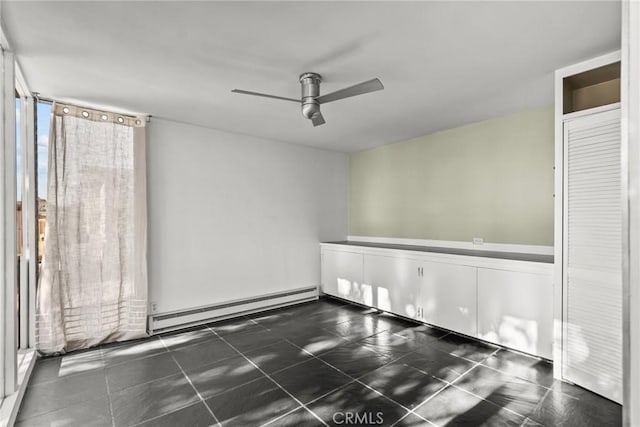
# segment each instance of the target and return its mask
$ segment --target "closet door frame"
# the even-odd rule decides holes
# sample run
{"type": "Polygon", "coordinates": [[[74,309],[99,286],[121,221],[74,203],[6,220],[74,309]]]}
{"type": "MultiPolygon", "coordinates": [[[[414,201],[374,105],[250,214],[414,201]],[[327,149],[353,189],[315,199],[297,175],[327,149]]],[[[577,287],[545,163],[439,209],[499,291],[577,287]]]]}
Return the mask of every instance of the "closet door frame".
{"type": "MultiPolygon", "coordinates": [[[[621,60],[621,51],[616,51],[560,69],[555,71],[555,130],[554,195],[554,259],[553,308],[554,315],[553,348],[554,378],[561,380],[564,360],[563,354],[564,320],[563,266],[564,254],[563,240],[564,230],[564,136],[564,127],[563,100],[564,96],[563,85],[563,79],[569,76],[617,62],[621,60]]],[[[584,112],[578,112],[566,115],[576,117],[584,112]]],[[[598,109],[609,107],[605,106],[596,108],[598,109]]]]}

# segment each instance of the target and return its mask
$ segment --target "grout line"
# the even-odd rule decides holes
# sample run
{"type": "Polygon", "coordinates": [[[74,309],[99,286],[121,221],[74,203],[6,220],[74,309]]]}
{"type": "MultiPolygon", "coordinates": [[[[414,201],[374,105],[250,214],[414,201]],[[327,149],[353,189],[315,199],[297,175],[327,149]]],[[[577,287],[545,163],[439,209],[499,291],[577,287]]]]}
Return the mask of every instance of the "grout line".
{"type": "Polygon", "coordinates": [[[489,404],[505,410],[506,411],[510,412],[524,419],[528,418],[527,417],[515,411],[504,406],[500,405],[472,392],[459,387],[458,386],[454,384],[450,384],[450,386],[462,392],[473,396],[489,404]]]}
{"type": "MultiPolygon", "coordinates": [[[[410,368],[443,382],[446,385],[440,389],[412,409],[408,408],[359,380],[377,370],[396,362],[402,363],[401,360],[409,354],[414,353],[413,351],[397,356],[389,356],[389,361],[375,369],[358,377],[354,377],[346,373],[329,363],[319,357],[327,353],[334,351],[343,345],[358,344],[362,345],[361,341],[381,333],[386,332],[401,338],[408,339],[400,334],[399,336],[399,331],[394,332],[389,329],[378,330],[370,335],[353,339],[348,339],[337,334],[336,337],[342,338],[345,342],[336,347],[327,350],[322,352],[317,355],[312,353],[304,348],[291,341],[286,337],[276,332],[251,318],[244,316],[250,323],[277,334],[281,340],[290,344],[312,357],[307,359],[272,372],[269,375],[253,362],[241,351],[227,341],[227,339],[215,331],[208,325],[202,325],[202,328],[195,331],[207,329],[211,334],[211,337],[216,337],[224,342],[256,368],[266,377],[293,399],[301,405],[265,423],[270,425],[275,422],[298,410],[305,410],[309,412],[316,418],[326,425],[324,421],[306,406],[323,398],[328,395],[348,386],[357,383],[371,390],[382,397],[391,401],[407,411],[394,425],[398,424],[402,420],[412,414],[432,424],[432,422],[416,413],[414,411],[428,402],[445,390],[451,387],[473,396],[483,401],[485,401],[495,406],[500,406],[471,392],[460,388],[457,384],[462,378],[478,366],[482,366],[495,371],[509,375],[546,389],[545,393],[536,406],[538,408],[551,391],[551,388],[546,387],[536,383],[517,376],[509,374],[492,367],[484,365],[488,358],[493,356],[503,349],[503,347],[496,348],[489,356],[478,362],[473,361],[457,355],[437,350],[450,355],[474,363],[471,367],[450,382],[441,379],[423,370],[413,367],[410,368]],[[346,376],[350,381],[304,404],[288,392],[275,380],[270,376],[272,375],[309,361],[314,358],[318,359],[326,365],[346,376]]],[[[165,351],[159,351],[156,353],[118,362],[111,366],[107,367],[107,361],[105,357],[105,352],[101,346],[97,348],[100,358],[104,365],[102,369],[104,373],[108,396],[110,412],[113,426],[115,422],[111,397],[111,392],[108,381],[106,369],[119,366],[127,362],[136,361],[149,358],[163,354],[168,353],[179,368],[181,372],[194,390],[201,401],[220,426],[220,422],[204,400],[202,396],[195,387],[192,382],[173,355],[173,351],[168,348],[166,343],[162,338],[159,334],[157,338],[164,348],[165,351]]],[[[197,404],[197,402],[192,402],[184,406],[168,413],[157,416],[143,422],[156,419],[169,414],[193,405],[197,404]]],[[[448,332],[443,335],[433,340],[434,343],[453,334],[453,335],[466,337],[466,336],[448,332]]],[[[506,410],[524,418],[523,424],[525,424],[529,418],[505,407],[506,410]]],[[[276,345],[283,341],[278,341],[260,348],[249,350],[251,351],[276,345]]],[[[189,348],[199,343],[195,343],[181,347],[175,350],[181,350],[185,348],[189,348]]],[[[336,325],[352,322],[355,319],[349,319],[342,322],[338,322],[336,325]]],[[[383,354],[369,348],[365,348],[382,356],[387,356],[387,354],[383,354]]],[[[69,376],[79,375],[90,371],[80,372],[69,376]]],[[[330,329],[321,328],[334,335],[330,329]]],[[[51,381],[45,381],[35,385],[45,384],[51,381]]],[[[120,346],[107,347],[116,349],[120,346]]],[[[153,381],[167,377],[153,379],[153,381]]],[[[247,384],[247,383],[236,386],[238,387],[247,384]]],[[[208,333],[204,338],[209,338],[208,333]]],[[[323,311],[329,311],[329,309],[323,311]]]]}
{"type": "MultiPolygon", "coordinates": [[[[107,368],[106,363],[101,358],[101,362],[104,362],[102,366],[85,370],[85,371],[71,373],[61,377],[57,377],[52,379],[43,380],[36,383],[29,382],[28,387],[30,388],[34,387],[38,387],[42,385],[46,385],[54,382],[70,378],[73,378],[80,375],[87,374],[94,374],[100,371],[100,370],[105,371],[105,376],[107,368]]],[[[58,357],[63,357],[62,355],[58,357]]],[[[34,370],[36,367],[34,365],[34,370]]],[[[61,368],[59,366],[58,370],[61,368]]]]}
{"type": "MultiPolygon", "coordinates": [[[[485,365],[484,363],[480,362],[481,366],[488,369],[519,380],[526,382],[526,383],[540,387],[546,390],[551,390],[552,387],[548,387],[541,384],[535,382],[535,381],[522,377],[521,376],[509,373],[493,367],[485,365]]],[[[484,360],[486,361],[488,358],[484,360]]],[[[546,397],[546,392],[545,395],[546,397]]]]}
{"type": "Polygon", "coordinates": [[[108,376],[107,374],[106,363],[104,360],[104,356],[101,348],[100,350],[100,358],[103,363],[103,370],[104,376],[107,392],[107,396],[109,405],[109,409],[111,417],[112,423],[112,427],[115,427],[115,420],[111,395],[111,391],[109,385],[108,376]]]}
{"type": "Polygon", "coordinates": [[[168,353],[169,351],[164,343],[160,340],[161,343],[165,349],[164,351],[159,351],[151,354],[143,355],[145,356],[126,358],[126,359],[113,364],[107,366],[107,360],[105,357],[104,362],[105,362],[104,369],[111,368],[127,363],[128,363],[140,360],[145,359],[163,354],[168,353]]]}
{"type": "Polygon", "coordinates": [[[176,412],[199,404],[203,402],[199,401],[195,401],[179,407],[175,409],[170,412],[152,417],[136,423],[130,426],[130,427],[134,427],[139,426],[148,422],[157,420],[165,416],[173,414],[176,412]]]}
{"type": "MultiPolygon", "coordinates": [[[[467,374],[472,370],[478,366],[482,365],[482,361],[486,360],[486,359],[495,355],[500,349],[499,349],[494,350],[494,351],[481,361],[475,362],[471,361],[474,363],[473,366],[451,382],[450,384],[454,384],[455,383],[461,378],[467,374]]],[[[468,359],[463,359],[466,360],[470,360],[468,359]]]]}
{"type": "MultiPolygon", "coordinates": [[[[540,400],[533,409],[532,414],[536,412],[537,409],[541,406],[544,401],[548,396],[551,392],[552,390],[549,388],[540,400]]],[[[522,426],[524,426],[530,418],[527,416],[521,425],[522,426]]],[[[540,424],[538,423],[536,422],[536,424],[540,424]]]]}
{"type": "MultiPolygon", "coordinates": [[[[270,424],[279,419],[302,408],[312,413],[318,419],[320,418],[305,406],[353,383],[357,383],[371,390],[377,394],[397,404],[408,412],[397,421],[394,425],[411,414],[413,414],[426,421],[433,424],[433,423],[413,411],[420,407],[446,389],[450,386],[470,394],[482,400],[492,403],[481,397],[462,389],[455,385],[460,379],[479,365],[486,366],[481,364],[488,358],[496,354],[501,348],[497,348],[486,358],[478,362],[470,361],[474,364],[466,371],[450,382],[441,379],[429,373],[414,367],[410,367],[424,374],[443,382],[446,385],[430,396],[418,405],[412,410],[399,403],[364,383],[360,379],[374,371],[399,361],[410,353],[403,354],[397,357],[390,357],[389,361],[370,372],[368,372],[358,377],[354,377],[346,373],[307,350],[274,331],[270,328],[258,322],[251,318],[243,316],[253,324],[275,333],[282,339],[312,357],[285,367],[276,371],[271,372],[271,374],[277,373],[309,361],[312,358],[318,359],[323,363],[344,375],[351,380],[351,381],[312,400],[305,405],[289,393],[276,381],[268,374],[248,358],[245,354],[230,343],[221,335],[215,331],[208,325],[204,325],[203,329],[207,329],[216,337],[222,340],[262,373],[266,377],[270,380],[301,405],[285,413],[266,423],[270,424]]],[[[383,332],[386,332],[407,339],[390,329],[381,329],[367,336],[352,340],[348,339],[339,335],[336,336],[345,339],[344,345],[351,344],[356,344],[363,340],[383,332]]],[[[435,339],[434,342],[442,339],[452,334],[452,332],[448,332],[443,335],[435,339]]],[[[182,372],[195,390],[195,388],[173,356],[172,355],[182,372]]],[[[165,348],[169,351],[162,337],[158,337],[165,348]]],[[[351,322],[353,319],[348,319],[335,325],[351,322]]],[[[321,355],[335,350],[337,348],[333,348],[321,353],[321,355]]],[[[366,349],[382,356],[388,356],[385,354],[381,354],[371,349],[366,349]]],[[[457,356],[455,354],[451,355],[465,360],[469,360],[463,357],[457,356]]],[[[332,330],[322,328],[331,334],[332,330]]],[[[264,347],[267,347],[278,344],[277,342],[264,347]]],[[[487,367],[496,371],[503,372],[493,368],[487,367]]],[[[205,404],[206,408],[211,412],[210,408],[205,404]]],[[[547,394],[551,390],[547,388],[547,394]]],[[[197,391],[199,397],[203,400],[199,393],[197,391]]],[[[510,412],[516,413],[506,408],[510,412]]],[[[515,413],[521,417],[523,415],[515,413]]]]}
{"type": "Polygon", "coordinates": [[[271,372],[269,374],[271,375],[279,373],[290,368],[292,368],[301,364],[308,362],[312,358],[308,358],[304,360],[303,360],[279,369],[271,372]]]}
{"type": "MultiPolygon", "coordinates": [[[[252,321],[254,321],[254,319],[247,316],[262,314],[268,316],[273,311],[277,311],[281,312],[285,309],[289,308],[296,307],[296,305],[291,305],[293,306],[288,306],[282,307],[272,310],[261,311],[249,314],[250,315],[242,315],[252,321]]],[[[327,313],[331,311],[338,310],[341,306],[335,307],[325,307],[318,310],[311,311],[311,315],[316,315],[322,313],[327,313]]],[[[313,303],[317,304],[318,300],[314,301],[310,301],[299,305],[303,305],[309,303],[313,303]]],[[[261,324],[258,321],[257,324],[261,324]]],[[[348,305],[347,303],[343,305],[348,305]]]]}
{"type": "MultiPolygon", "coordinates": [[[[344,375],[352,380],[352,381],[317,398],[308,403],[312,403],[333,392],[354,383],[357,383],[371,390],[377,394],[393,402],[402,408],[408,411],[412,410],[408,408],[391,398],[374,389],[367,384],[360,381],[360,379],[374,371],[395,362],[405,356],[406,354],[401,356],[397,358],[393,358],[388,362],[371,371],[364,374],[358,377],[354,377],[336,367],[317,356],[309,352],[303,348],[299,346],[294,343],[290,343],[311,355],[313,358],[317,359],[328,366],[344,375]]],[[[375,350],[374,353],[379,354],[375,350]]]]}
{"type": "MultiPolygon", "coordinates": [[[[176,351],[180,350],[201,344],[209,341],[198,342],[186,344],[187,345],[177,347],[173,349],[169,348],[164,340],[162,334],[157,336],[167,351],[171,352],[172,351],[176,351]]],[[[178,335],[187,334],[191,332],[196,332],[194,331],[188,331],[190,332],[177,333],[174,335],[178,335]]],[[[211,330],[207,328],[202,328],[202,330],[206,329],[211,334],[211,330]]],[[[164,335],[168,337],[172,335],[164,335]]],[[[216,336],[212,334],[214,337],[216,336]]]]}
{"type": "Polygon", "coordinates": [[[357,383],[371,390],[377,394],[391,401],[407,411],[409,411],[393,424],[394,426],[403,419],[412,414],[434,425],[435,424],[413,411],[425,403],[445,389],[446,389],[449,384],[448,382],[434,376],[418,369],[411,367],[446,384],[446,385],[412,409],[406,407],[392,398],[374,389],[367,384],[359,380],[374,371],[387,366],[400,360],[410,353],[407,353],[395,358],[391,358],[390,361],[371,371],[355,378],[336,367],[332,365],[301,347],[287,340],[286,340],[303,351],[344,375],[353,380],[352,381],[326,393],[307,403],[313,403],[334,392],[354,383],[357,383]]]}
{"type": "MultiPolygon", "coordinates": [[[[413,367],[417,370],[432,377],[442,381],[447,385],[437,391],[422,402],[414,407],[410,412],[424,419],[432,424],[432,422],[416,413],[415,410],[421,407],[434,398],[442,392],[450,387],[456,387],[456,389],[460,389],[453,384],[456,382],[475,368],[481,364],[481,362],[473,362],[474,364],[468,369],[457,377],[451,382],[441,379],[430,374],[420,369],[413,367]]],[[[488,356],[489,357],[493,356],[500,349],[497,349],[488,356]]],[[[487,400],[475,395],[473,395],[485,401],[487,400]]],[[[406,414],[402,419],[409,415],[410,414],[406,414]]],[[[461,389],[459,390],[466,391],[461,389]]]]}
{"type": "Polygon", "coordinates": [[[160,377],[155,378],[147,381],[136,383],[116,391],[113,393],[119,393],[129,389],[135,387],[148,384],[159,380],[162,380],[178,375],[179,372],[174,372],[174,373],[160,377]]]}
{"type": "MultiPolygon", "coordinates": [[[[83,400],[73,402],[63,407],[51,409],[45,412],[33,414],[23,418],[18,418],[22,412],[22,405],[18,408],[15,423],[19,422],[23,423],[32,419],[32,418],[39,417],[59,411],[66,409],[69,407],[77,404],[89,402],[95,400],[92,398],[87,398],[83,400]]],[[[80,372],[82,373],[74,374],[52,380],[44,381],[33,385],[29,384],[27,386],[27,390],[25,390],[25,398],[29,390],[39,386],[58,381],[84,373],[86,372],[80,372]]],[[[106,369],[104,367],[100,368],[103,372],[103,376],[105,380],[110,407],[110,414],[113,422],[113,415],[111,407],[110,396],[106,375],[106,369]]],[[[63,356],[55,356],[55,358],[61,357],[63,356]]]]}
{"type": "MultiPolygon", "coordinates": [[[[147,384],[160,380],[164,379],[169,378],[178,374],[178,372],[173,372],[173,373],[159,377],[154,378],[147,381],[140,382],[127,386],[116,391],[115,392],[115,393],[119,393],[123,391],[127,390],[131,388],[147,384]]],[[[173,356],[173,355],[169,353],[169,355],[176,364],[177,364],[177,362],[173,356]]],[[[178,367],[181,368],[179,364],[178,363],[178,367]]],[[[137,360],[135,361],[140,360],[142,359],[136,359],[137,360]]],[[[106,368],[105,370],[105,376],[106,374],[106,368]]],[[[165,353],[161,353],[159,354],[163,354],[165,353]]]]}
{"type": "MultiPolygon", "coordinates": [[[[495,349],[491,354],[481,361],[476,362],[470,361],[474,363],[473,364],[470,368],[452,381],[447,383],[450,385],[453,385],[466,375],[471,371],[482,364],[482,361],[486,360],[489,357],[491,357],[496,354],[499,350],[500,349],[495,349]]],[[[470,359],[466,359],[462,358],[465,360],[469,360],[470,359]]]]}
{"type": "MultiPolygon", "coordinates": [[[[452,381],[450,382],[445,381],[450,386],[456,389],[471,395],[481,400],[489,403],[495,406],[503,409],[514,414],[526,419],[527,417],[515,411],[504,406],[502,406],[472,392],[459,387],[456,384],[460,379],[474,369],[479,366],[486,367],[481,363],[488,358],[493,356],[500,351],[500,348],[497,348],[486,358],[479,362],[475,362],[473,366],[452,381]]],[[[421,406],[429,400],[428,398],[427,400],[416,407],[417,408],[421,406]]],[[[547,390],[550,391],[550,389],[547,390]]]]}
{"type": "Polygon", "coordinates": [[[309,410],[305,404],[290,393],[261,368],[247,357],[244,353],[239,350],[225,339],[223,336],[221,336],[212,330],[212,332],[218,336],[222,340],[233,349],[258,370],[267,378],[271,381],[284,392],[288,395],[301,406],[308,411],[315,417],[324,425],[328,425],[320,417],[313,412],[309,410]]]}
{"type": "Polygon", "coordinates": [[[105,380],[107,391],[107,396],[109,407],[110,414],[112,423],[112,427],[115,427],[115,420],[114,416],[113,407],[110,390],[106,373],[105,371],[105,380]]]}
{"type": "MultiPolygon", "coordinates": [[[[176,364],[184,377],[195,392],[197,396],[211,415],[216,422],[218,426],[222,427],[222,425],[211,409],[209,407],[200,393],[196,388],[182,367],[175,358],[173,354],[169,350],[167,346],[162,342],[165,347],[169,353],[172,359],[176,364]]],[[[172,411],[171,413],[176,411],[172,411]]]]}
{"type": "Polygon", "coordinates": [[[50,380],[42,381],[32,384],[28,384],[29,388],[37,388],[43,385],[48,385],[55,382],[67,379],[76,377],[80,375],[87,374],[94,374],[101,370],[106,372],[107,367],[103,366],[99,368],[95,368],[84,371],[66,375],[56,378],[50,380]]]}
{"type": "MultiPolygon", "coordinates": [[[[501,350],[501,348],[498,348],[486,358],[479,362],[478,362],[467,371],[450,383],[450,385],[454,386],[456,389],[461,390],[478,398],[482,400],[490,403],[494,405],[502,408],[526,419],[528,417],[515,411],[488,400],[472,392],[463,389],[459,387],[455,384],[460,378],[478,366],[481,366],[485,368],[491,369],[504,375],[513,376],[506,373],[486,366],[481,363],[493,356],[501,350]]],[[[529,382],[529,383],[546,389],[545,393],[536,406],[537,407],[548,394],[552,389],[533,383],[529,382]]],[[[512,377],[520,379],[519,377],[512,377]]]]}
{"type": "MultiPolygon", "coordinates": [[[[438,427],[440,427],[438,425],[411,410],[411,411],[404,415],[390,426],[393,427],[397,425],[406,418],[412,415],[416,416],[422,420],[426,421],[428,423],[433,426],[438,427]]],[[[445,390],[446,386],[436,392],[433,396],[434,396],[440,393],[440,391],[445,390]]]]}
{"type": "MultiPolygon", "coordinates": [[[[316,355],[298,345],[285,336],[279,335],[280,339],[281,340],[267,346],[250,350],[249,352],[256,350],[260,350],[277,345],[282,341],[283,341],[293,346],[307,354],[310,358],[300,361],[271,372],[269,373],[272,375],[307,362],[313,358],[318,358],[341,347],[353,344],[358,344],[359,341],[352,341],[340,336],[336,336],[336,338],[341,338],[347,341],[334,348],[322,352],[316,355]]],[[[407,355],[408,353],[395,358],[391,358],[386,364],[380,366],[380,368],[397,361],[407,355]]],[[[369,348],[364,347],[366,350],[382,356],[386,356],[369,348]]]]}
{"type": "MultiPolygon", "coordinates": [[[[423,405],[436,396],[444,390],[451,386],[452,386],[465,392],[467,391],[460,388],[454,384],[459,381],[462,377],[475,368],[480,365],[486,368],[486,366],[481,363],[485,361],[489,358],[493,356],[503,348],[499,346],[490,354],[485,358],[478,362],[473,361],[457,355],[445,352],[442,352],[459,358],[473,363],[473,365],[466,371],[450,382],[441,379],[427,372],[417,368],[413,368],[431,377],[441,381],[446,384],[445,386],[426,399],[418,405],[412,410],[404,407],[394,400],[380,393],[373,389],[372,390],[388,399],[393,401],[409,411],[409,412],[402,417],[393,425],[395,425],[403,419],[412,414],[417,416],[432,424],[432,422],[425,418],[414,412],[414,410],[423,405]]],[[[435,339],[434,341],[438,341],[453,334],[457,336],[460,334],[455,334],[450,330],[443,335],[435,339]]],[[[392,363],[399,361],[409,353],[408,353],[393,360],[392,360],[386,364],[381,366],[377,369],[384,367],[392,363]]],[[[544,396],[539,403],[547,396],[545,395],[551,390],[548,388],[540,385],[536,383],[532,383],[531,381],[526,381],[547,389],[547,392],[544,396]]],[[[361,382],[359,379],[368,374],[361,376],[354,380],[355,381],[371,389],[369,386],[361,382]]],[[[472,393],[467,392],[477,397],[494,405],[499,406],[494,403],[472,393]]],[[[407,338],[402,336],[395,332],[391,332],[390,330],[386,330],[392,334],[406,339],[407,338]]],[[[523,416],[507,408],[503,408],[519,416],[523,416]]],[[[328,365],[341,372],[340,370],[325,362],[328,365]]],[[[496,369],[490,368],[496,371],[503,373],[503,372],[496,369]]],[[[311,356],[318,358],[317,356],[313,355],[311,356]]],[[[307,350],[301,349],[305,352],[307,350]]],[[[514,376],[518,379],[520,377],[514,376]]],[[[347,375],[351,378],[353,377],[347,375]]],[[[442,351],[437,349],[435,350],[442,351]]],[[[366,337],[365,339],[370,337],[366,337]]],[[[525,419],[528,417],[524,417],[525,419]]]]}
{"type": "Polygon", "coordinates": [[[265,427],[271,425],[275,422],[279,421],[285,417],[299,410],[310,412],[312,412],[306,408],[302,406],[298,406],[285,413],[280,415],[264,424],[260,425],[260,427],[265,427]]]}

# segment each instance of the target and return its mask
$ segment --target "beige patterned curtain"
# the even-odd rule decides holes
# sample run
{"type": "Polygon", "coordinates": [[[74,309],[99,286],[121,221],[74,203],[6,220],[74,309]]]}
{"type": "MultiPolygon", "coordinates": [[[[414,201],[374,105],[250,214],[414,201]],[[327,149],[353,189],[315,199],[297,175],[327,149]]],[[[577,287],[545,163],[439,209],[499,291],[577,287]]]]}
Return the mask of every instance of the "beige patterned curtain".
{"type": "Polygon", "coordinates": [[[39,351],[46,354],[64,352],[93,346],[101,343],[146,337],[147,294],[145,119],[61,104],[53,104],[49,142],[47,220],[45,232],[44,254],[37,294],[37,346],[39,351]]]}

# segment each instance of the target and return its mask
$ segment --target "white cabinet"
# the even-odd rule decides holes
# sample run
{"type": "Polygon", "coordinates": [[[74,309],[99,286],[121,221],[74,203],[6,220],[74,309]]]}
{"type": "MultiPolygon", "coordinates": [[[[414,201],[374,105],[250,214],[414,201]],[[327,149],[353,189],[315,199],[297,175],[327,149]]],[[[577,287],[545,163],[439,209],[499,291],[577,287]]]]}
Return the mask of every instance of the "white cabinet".
{"type": "Polygon", "coordinates": [[[324,293],[367,305],[373,305],[373,296],[371,291],[371,287],[363,284],[363,254],[354,252],[330,250],[322,248],[322,290],[324,293]]]}
{"type": "Polygon", "coordinates": [[[414,258],[374,255],[364,255],[364,283],[372,289],[374,307],[406,317],[414,319],[476,337],[476,268],[469,266],[423,261],[414,258]]]}
{"type": "Polygon", "coordinates": [[[478,337],[482,339],[532,354],[552,359],[553,331],[553,291],[551,275],[535,274],[524,272],[478,268],[478,337]]]}
{"type": "Polygon", "coordinates": [[[547,358],[552,358],[553,326],[552,264],[537,262],[430,253],[353,245],[322,244],[322,289],[325,293],[409,318],[547,358]]]}
{"type": "Polygon", "coordinates": [[[419,281],[419,264],[418,260],[402,257],[371,255],[365,255],[364,262],[364,283],[371,288],[373,296],[373,306],[382,310],[410,318],[417,318],[417,311],[416,306],[419,281]]]}
{"type": "Polygon", "coordinates": [[[420,314],[419,319],[431,324],[472,336],[476,336],[477,331],[476,322],[476,302],[477,298],[476,287],[476,268],[470,266],[431,262],[422,262],[421,267],[421,275],[418,290],[417,306],[420,314]]]}

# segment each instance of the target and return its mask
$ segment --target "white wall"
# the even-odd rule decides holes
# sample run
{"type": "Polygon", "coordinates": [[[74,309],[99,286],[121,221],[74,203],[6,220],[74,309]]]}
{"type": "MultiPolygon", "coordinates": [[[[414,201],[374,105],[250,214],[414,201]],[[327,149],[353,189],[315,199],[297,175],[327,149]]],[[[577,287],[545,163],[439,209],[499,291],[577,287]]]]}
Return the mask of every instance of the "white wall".
{"type": "Polygon", "coordinates": [[[320,275],[319,241],[346,239],[347,217],[348,157],[344,154],[228,133],[154,118],[149,126],[147,147],[149,227],[149,276],[150,302],[157,302],[157,312],[164,312],[194,307],[319,284],[320,275]]]}

